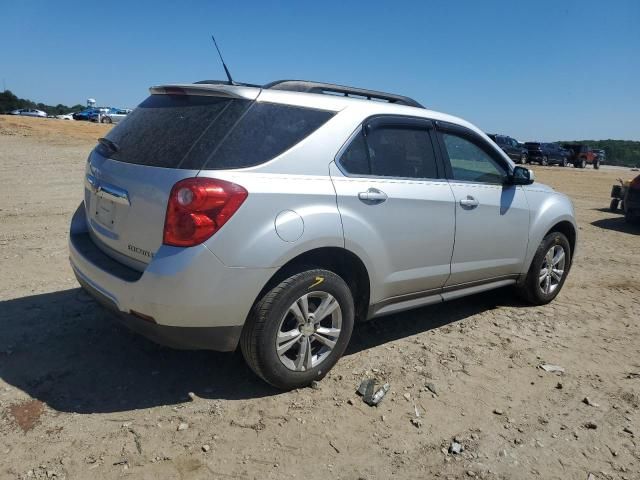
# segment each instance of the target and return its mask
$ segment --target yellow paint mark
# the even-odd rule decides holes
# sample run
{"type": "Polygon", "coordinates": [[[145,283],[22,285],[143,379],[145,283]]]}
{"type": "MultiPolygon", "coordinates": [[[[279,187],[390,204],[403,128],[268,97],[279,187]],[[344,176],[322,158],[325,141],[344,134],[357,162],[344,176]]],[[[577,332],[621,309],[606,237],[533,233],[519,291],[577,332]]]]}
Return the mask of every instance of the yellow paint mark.
{"type": "Polygon", "coordinates": [[[307,288],[310,289],[317,286],[323,282],[324,282],[324,277],[318,276],[316,276],[315,279],[316,280],[315,283],[314,283],[307,288]]]}

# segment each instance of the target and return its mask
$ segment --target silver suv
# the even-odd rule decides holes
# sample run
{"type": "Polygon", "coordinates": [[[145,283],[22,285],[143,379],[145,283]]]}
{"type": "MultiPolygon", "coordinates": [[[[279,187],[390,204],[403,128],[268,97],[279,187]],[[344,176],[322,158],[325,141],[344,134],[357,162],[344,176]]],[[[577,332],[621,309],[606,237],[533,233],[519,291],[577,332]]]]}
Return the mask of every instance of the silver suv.
{"type": "Polygon", "coordinates": [[[323,378],[344,352],[356,322],[510,285],[532,305],[550,302],[564,285],[575,250],[577,231],[572,204],[567,197],[533,181],[531,171],[515,164],[478,128],[458,118],[429,110],[408,97],[316,82],[282,81],[263,86],[211,82],[153,87],[150,95],[92,150],[86,165],[84,199],[72,219],[69,242],[71,264],[80,284],[127,325],[155,341],[175,347],[232,351],[239,345],[252,371],[274,386],[289,389],[323,378]]]}

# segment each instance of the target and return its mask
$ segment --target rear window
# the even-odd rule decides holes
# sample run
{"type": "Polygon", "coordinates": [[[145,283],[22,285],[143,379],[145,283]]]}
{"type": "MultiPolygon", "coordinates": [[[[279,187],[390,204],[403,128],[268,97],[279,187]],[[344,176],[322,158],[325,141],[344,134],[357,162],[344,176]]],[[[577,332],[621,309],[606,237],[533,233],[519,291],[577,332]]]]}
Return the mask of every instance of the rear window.
{"type": "MultiPolygon", "coordinates": [[[[99,153],[116,160],[128,163],[167,168],[202,169],[225,169],[240,168],[258,165],[274,158],[298,143],[321,126],[335,114],[330,112],[286,105],[255,102],[247,100],[207,96],[179,95],[151,95],[134,110],[105,137],[118,146],[118,151],[114,153],[103,151],[99,153]]],[[[104,147],[97,145],[99,151],[104,147]]]]}

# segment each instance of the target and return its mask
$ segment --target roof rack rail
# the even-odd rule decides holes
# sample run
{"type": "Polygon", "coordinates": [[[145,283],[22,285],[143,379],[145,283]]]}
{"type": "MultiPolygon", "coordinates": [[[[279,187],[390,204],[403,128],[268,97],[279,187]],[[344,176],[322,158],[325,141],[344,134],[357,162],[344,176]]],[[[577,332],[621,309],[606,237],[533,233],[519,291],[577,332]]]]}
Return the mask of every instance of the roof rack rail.
{"type": "Polygon", "coordinates": [[[404,105],[421,108],[426,108],[413,99],[409,97],[377,91],[345,86],[326,83],[300,80],[278,80],[265,85],[261,88],[269,89],[323,94],[342,95],[346,97],[359,98],[364,98],[368,100],[378,100],[396,104],[404,105]]]}

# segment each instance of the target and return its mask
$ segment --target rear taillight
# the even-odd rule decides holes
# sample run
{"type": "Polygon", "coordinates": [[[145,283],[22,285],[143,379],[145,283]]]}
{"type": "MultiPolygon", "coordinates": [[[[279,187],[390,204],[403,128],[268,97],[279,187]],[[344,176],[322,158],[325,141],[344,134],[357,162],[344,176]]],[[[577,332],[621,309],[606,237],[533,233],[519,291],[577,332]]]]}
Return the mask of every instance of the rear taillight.
{"type": "Polygon", "coordinates": [[[219,179],[203,178],[189,178],[176,183],[173,187],[169,198],[164,226],[163,243],[167,245],[185,247],[193,246],[202,243],[219,230],[231,217],[238,209],[248,196],[248,192],[239,185],[219,179]]]}

